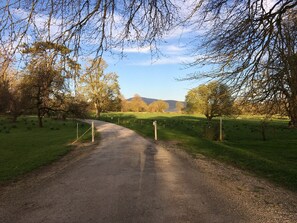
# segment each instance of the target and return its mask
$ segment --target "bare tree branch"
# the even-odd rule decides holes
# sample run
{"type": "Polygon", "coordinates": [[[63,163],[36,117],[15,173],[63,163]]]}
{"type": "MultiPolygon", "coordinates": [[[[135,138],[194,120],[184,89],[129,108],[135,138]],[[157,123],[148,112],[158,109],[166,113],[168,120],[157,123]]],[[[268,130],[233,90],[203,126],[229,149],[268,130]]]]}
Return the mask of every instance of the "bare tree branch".
{"type": "MultiPolygon", "coordinates": [[[[278,101],[278,103],[286,103],[291,110],[288,114],[297,126],[297,97],[296,80],[297,72],[296,47],[297,49],[296,34],[297,30],[296,21],[297,2],[293,0],[279,0],[268,6],[268,1],[260,0],[245,0],[241,1],[237,0],[233,1],[227,0],[205,0],[199,3],[202,7],[195,8],[188,20],[194,20],[199,28],[205,21],[213,24],[208,32],[203,37],[202,44],[195,43],[201,47],[194,54],[199,55],[195,61],[189,66],[199,66],[203,64],[214,64],[217,69],[192,75],[190,78],[210,77],[221,81],[227,83],[232,86],[235,91],[249,100],[258,101],[278,101]],[[203,21],[196,19],[202,17],[194,17],[198,13],[202,14],[203,21]],[[204,49],[203,54],[205,55],[201,56],[201,49],[204,49]]],[[[193,21],[189,22],[193,26],[193,21]]]]}
{"type": "Polygon", "coordinates": [[[35,41],[49,41],[56,42],[60,44],[66,44],[69,48],[74,49],[75,54],[82,53],[81,48],[82,44],[87,45],[100,55],[106,50],[110,50],[116,46],[124,46],[130,43],[141,45],[149,44],[154,45],[162,36],[174,23],[174,15],[177,14],[177,7],[169,0],[141,0],[137,1],[133,0],[118,1],[112,0],[81,0],[77,1],[69,0],[7,0],[0,4],[0,14],[1,18],[0,29],[0,42],[6,49],[10,48],[11,54],[15,54],[21,44],[26,43],[32,43],[35,41]]]}

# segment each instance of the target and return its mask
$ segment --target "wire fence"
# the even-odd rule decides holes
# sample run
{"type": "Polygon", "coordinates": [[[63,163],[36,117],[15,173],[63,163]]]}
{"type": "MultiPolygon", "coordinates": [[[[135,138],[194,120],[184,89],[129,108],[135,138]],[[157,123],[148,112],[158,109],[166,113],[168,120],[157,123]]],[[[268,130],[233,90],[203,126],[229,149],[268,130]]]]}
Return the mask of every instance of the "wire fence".
{"type": "Polygon", "coordinates": [[[94,138],[95,132],[94,123],[92,120],[92,124],[91,127],[84,132],[80,137],[79,134],[78,127],[79,129],[78,125],[79,126],[77,122],[77,136],[76,140],[71,143],[72,144],[76,143],[77,142],[85,135],[90,131],[92,131],[92,142],[94,142],[94,138]]]}

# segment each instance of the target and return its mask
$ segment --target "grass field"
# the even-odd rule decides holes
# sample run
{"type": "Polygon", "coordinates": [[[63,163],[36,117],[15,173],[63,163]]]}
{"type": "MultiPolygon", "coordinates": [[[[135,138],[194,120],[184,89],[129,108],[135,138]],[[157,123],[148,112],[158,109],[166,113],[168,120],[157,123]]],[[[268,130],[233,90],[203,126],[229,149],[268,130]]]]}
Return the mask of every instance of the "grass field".
{"type": "MultiPolygon", "coordinates": [[[[168,141],[177,141],[191,154],[200,153],[212,158],[220,160],[249,171],[259,176],[266,178],[275,183],[286,187],[297,192],[297,130],[288,128],[288,120],[275,119],[265,122],[265,142],[263,139],[263,133],[262,129],[263,123],[260,118],[254,117],[239,119],[224,119],[223,123],[224,129],[224,142],[219,142],[206,139],[208,122],[205,118],[196,116],[172,114],[136,113],[110,113],[102,115],[101,119],[128,127],[147,137],[153,138],[154,136],[152,121],[157,120],[158,126],[158,139],[168,141]]],[[[212,121],[212,125],[217,126],[219,121],[216,119],[212,121]]]]}
{"type": "MultiPolygon", "coordinates": [[[[68,144],[76,139],[76,122],[72,121],[61,121],[49,119],[44,119],[44,128],[39,128],[37,122],[37,118],[31,117],[20,117],[16,123],[12,123],[8,120],[0,116],[0,182],[14,179],[18,176],[51,162],[57,159],[70,151],[72,147],[68,144]]],[[[90,127],[88,124],[80,123],[79,129],[81,134],[90,127]]],[[[86,134],[86,135],[82,140],[90,139],[90,134],[86,134]]]]}

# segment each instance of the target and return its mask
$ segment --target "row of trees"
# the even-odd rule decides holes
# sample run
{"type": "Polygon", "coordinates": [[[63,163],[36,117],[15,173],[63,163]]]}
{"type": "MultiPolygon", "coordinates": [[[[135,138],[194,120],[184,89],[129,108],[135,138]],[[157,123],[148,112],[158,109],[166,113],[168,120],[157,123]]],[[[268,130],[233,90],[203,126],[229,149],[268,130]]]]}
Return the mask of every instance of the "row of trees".
{"type": "MultiPolygon", "coordinates": [[[[122,102],[122,106],[121,111],[126,112],[164,112],[169,109],[169,104],[166,102],[162,100],[158,100],[151,102],[153,103],[147,104],[139,95],[135,95],[131,100],[127,100],[123,99],[122,102]]],[[[183,110],[184,106],[185,105],[181,102],[176,102],[176,106],[175,110],[176,112],[180,112],[183,110]]]]}
{"type": "MultiPolygon", "coordinates": [[[[79,117],[86,115],[89,107],[93,105],[98,117],[102,111],[114,111],[120,109],[120,88],[118,82],[118,76],[114,73],[104,73],[107,65],[102,58],[92,60],[82,70],[79,64],[72,60],[69,56],[71,52],[67,47],[50,42],[36,42],[30,46],[26,45],[22,46],[22,55],[28,55],[24,70],[14,70],[11,65],[6,67],[2,67],[0,79],[0,113],[9,114],[15,122],[17,117],[25,113],[35,113],[38,117],[40,127],[43,126],[43,118],[45,115],[63,118],[69,115],[79,117]],[[71,88],[74,79],[77,86],[75,94],[71,88]]],[[[3,55],[0,59],[8,61],[3,55]]]]}
{"type": "MultiPolygon", "coordinates": [[[[16,121],[17,117],[23,114],[30,113],[35,113],[38,118],[40,127],[43,127],[43,117],[47,115],[62,118],[69,116],[81,117],[85,116],[90,109],[94,110],[98,118],[102,112],[111,111],[123,111],[142,112],[146,111],[153,112],[164,112],[170,107],[165,101],[159,100],[155,101],[147,105],[138,94],[130,100],[126,100],[121,96],[117,73],[106,73],[107,63],[101,58],[95,59],[88,61],[84,68],[70,57],[71,51],[63,45],[42,41],[29,45],[22,45],[22,55],[27,56],[26,61],[23,69],[15,70],[12,65],[12,61],[1,55],[0,59],[7,63],[7,67],[2,66],[0,84],[0,113],[10,115],[13,121],[16,121]]],[[[177,102],[177,110],[181,111],[183,104],[177,102]]]]}
{"type": "MultiPolygon", "coordinates": [[[[65,44],[74,48],[75,56],[82,52],[84,43],[89,49],[95,47],[99,57],[107,50],[129,46],[149,46],[158,52],[157,42],[174,27],[182,25],[193,30],[207,28],[207,32],[198,32],[188,45],[193,46],[194,60],[190,65],[197,68],[196,74],[191,76],[191,80],[207,76],[221,81],[231,87],[243,100],[253,104],[258,103],[271,106],[271,110],[284,109],[291,121],[291,125],[297,127],[297,5],[297,0],[287,0],[272,1],[264,0],[205,0],[179,1],[163,0],[128,0],[124,2],[112,0],[95,1],[83,0],[78,2],[71,0],[54,1],[50,0],[37,0],[33,1],[21,0],[7,0],[2,2],[0,9],[1,20],[0,27],[0,51],[4,49],[12,55],[18,53],[19,47],[22,43],[41,39],[65,44]],[[199,68],[210,64],[214,65],[212,70],[199,68]]],[[[4,90],[9,87],[5,81],[0,83],[4,90]]],[[[2,66],[6,68],[6,64],[0,61],[2,66]]]]}
{"type": "Polygon", "coordinates": [[[231,88],[224,84],[217,82],[219,81],[214,81],[207,84],[203,84],[199,86],[188,91],[186,98],[186,105],[185,112],[190,113],[197,113],[205,115],[208,120],[210,120],[215,117],[226,116],[237,116],[243,114],[253,115],[257,114],[269,116],[274,115],[286,116],[285,99],[283,102],[283,107],[276,106],[271,102],[267,101],[263,102],[253,102],[247,101],[243,99],[237,98],[233,95],[232,96],[231,88]]]}

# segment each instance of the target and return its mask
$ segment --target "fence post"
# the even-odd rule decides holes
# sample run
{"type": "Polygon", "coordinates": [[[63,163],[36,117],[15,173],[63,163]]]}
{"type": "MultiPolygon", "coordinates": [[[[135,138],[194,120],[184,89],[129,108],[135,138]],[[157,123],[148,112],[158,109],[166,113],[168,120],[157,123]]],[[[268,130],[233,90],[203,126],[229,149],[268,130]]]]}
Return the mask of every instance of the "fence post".
{"type": "Polygon", "coordinates": [[[154,121],[153,123],[154,127],[155,139],[157,142],[157,121],[154,121]]]}
{"type": "Polygon", "coordinates": [[[92,121],[92,142],[94,142],[94,121],[92,121]]]}

